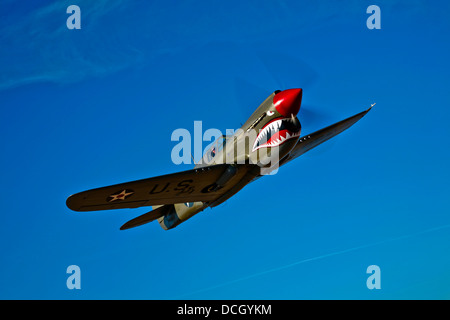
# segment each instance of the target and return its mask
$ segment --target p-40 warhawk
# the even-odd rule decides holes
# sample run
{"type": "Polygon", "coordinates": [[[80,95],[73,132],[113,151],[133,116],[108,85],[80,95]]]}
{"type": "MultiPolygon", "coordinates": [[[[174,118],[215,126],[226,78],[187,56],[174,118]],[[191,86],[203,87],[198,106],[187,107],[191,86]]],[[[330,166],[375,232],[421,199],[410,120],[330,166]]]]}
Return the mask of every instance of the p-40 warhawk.
{"type": "Polygon", "coordinates": [[[72,195],[66,201],[67,206],[74,211],[91,211],[152,206],[153,210],[129,221],[122,225],[121,230],[132,228],[157,220],[164,230],[171,229],[209,207],[214,207],[224,202],[248,184],[257,179],[274,168],[280,167],[347,129],[369,112],[373,105],[369,109],[315,132],[304,136],[300,136],[301,126],[297,115],[300,109],[302,97],[302,89],[289,89],[282,91],[276,90],[259,106],[241,128],[232,135],[219,138],[205,153],[201,161],[191,170],[89,190],[72,195]]]}

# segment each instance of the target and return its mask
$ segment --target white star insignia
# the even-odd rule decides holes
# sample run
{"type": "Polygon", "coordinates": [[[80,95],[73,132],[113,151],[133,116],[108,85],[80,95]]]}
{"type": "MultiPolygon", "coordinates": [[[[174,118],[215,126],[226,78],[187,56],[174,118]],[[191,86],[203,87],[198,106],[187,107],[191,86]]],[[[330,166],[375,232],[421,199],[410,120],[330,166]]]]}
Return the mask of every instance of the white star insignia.
{"type": "Polygon", "coordinates": [[[112,202],[118,200],[122,200],[126,199],[129,195],[133,194],[134,192],[130,190],[124,190],[117,194],[113,194],[108,197],[112,198],[108,200],[108,202],[112,202]],[[128,191],[130,192],[127,192],[128,191]]]}

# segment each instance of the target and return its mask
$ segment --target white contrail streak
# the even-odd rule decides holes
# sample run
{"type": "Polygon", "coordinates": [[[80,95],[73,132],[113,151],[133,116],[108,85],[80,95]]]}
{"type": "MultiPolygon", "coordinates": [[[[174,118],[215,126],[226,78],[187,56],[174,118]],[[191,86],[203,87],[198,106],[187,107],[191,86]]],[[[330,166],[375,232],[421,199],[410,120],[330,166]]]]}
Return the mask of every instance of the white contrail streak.
{"type": "Polygon", "coordinates": [[[368,244],[354,247],[318,256],[301,260],[285,265],[263,271],[249,275],[233,280],[213,286],[195,291],[181,295],[181,297],[187,296],[212,290],[257,277],[274,272],[280,271],[289,268],[302,264],[309,262],[318,260],[342,254],[348,253],[354,251],[388,243],[391,242],[406,239],[420,235],[436,231],[450,227],[450,224],[428,229],[411,234],[401,236],[368,244]]]}

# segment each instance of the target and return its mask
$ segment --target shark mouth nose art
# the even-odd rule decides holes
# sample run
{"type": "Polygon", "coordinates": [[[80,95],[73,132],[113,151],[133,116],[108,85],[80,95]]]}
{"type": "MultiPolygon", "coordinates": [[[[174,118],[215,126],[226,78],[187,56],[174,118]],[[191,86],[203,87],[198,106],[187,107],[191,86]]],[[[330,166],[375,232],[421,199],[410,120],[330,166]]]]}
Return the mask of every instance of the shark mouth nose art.
{"type": "Polygon", "coordinates": [[[252,152],[260,148],[267,147],[274,147],[278,146],[282,144],[286,141],[300,136],[300,130],[301,128],[300,123],[297,118],[281,118],[275,119],[267,124],[263,127],[255,140],[253,147],[252,152]]]}

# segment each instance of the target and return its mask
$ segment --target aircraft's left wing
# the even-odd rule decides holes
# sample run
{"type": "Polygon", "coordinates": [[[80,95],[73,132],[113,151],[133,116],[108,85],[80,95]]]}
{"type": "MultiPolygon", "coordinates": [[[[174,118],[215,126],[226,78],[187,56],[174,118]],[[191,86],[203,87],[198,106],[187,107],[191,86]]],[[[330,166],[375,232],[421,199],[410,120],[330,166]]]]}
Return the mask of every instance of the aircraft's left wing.
{"type": "Polygon", "coordinates": [[[218,198],[240,181],[251,167],[250,165],[236,165],[237,173],[227,183],[223,188],[214,188],[214,184],[226,171],[228,164],[220,164],[157,177],[118,184],[86,191],[75,194],[69,197],[66,202],[67,206],[74,211],[92,211],[125,208],[135,208],[143,206],[147,206],[201,201],[205,202],[212,201],[218,198]]]}

